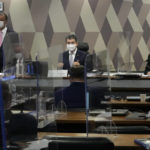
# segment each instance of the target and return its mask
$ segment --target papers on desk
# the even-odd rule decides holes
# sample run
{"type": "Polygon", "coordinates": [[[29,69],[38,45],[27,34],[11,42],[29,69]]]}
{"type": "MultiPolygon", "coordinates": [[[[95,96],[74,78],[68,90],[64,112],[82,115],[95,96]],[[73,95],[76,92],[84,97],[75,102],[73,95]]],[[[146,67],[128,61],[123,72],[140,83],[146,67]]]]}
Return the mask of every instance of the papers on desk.
{"type": "MultiPolygon", "coordinates": [[[[141,101],[141,97],[139,96],[128,96],[125,98],[129,101],[141,101]]],[[[150,96],[146,96],[145,100],[146,100],[150,99],[150,96]]]]}
{"type": "Polygon", "coordinates": [[[67,77],[68,73],[68,70],[48,70],[48,77],[67,77]]]}
{"type": "Polygon", "coordinates": [[[135,76],[146,77],[150,77],[150,75],[144,75],[144,73],[136,72],[109,72],[111,73],[107,72],[105,72],[101,75],[108,76],[108,75],[113,76],[135,76]]]}
{"type": "Polygon", "coordinates": [[[29,145],[27,147],[22,150],[40,150],[48,147],[49,140],[45,139],[40,139],[42,140],[32,141],[31,141],[27,143],[29,145]]]}
{"type": "Polygon", "coordinates": [[[94,121],[96,122],[103,121],[110,121],[112,116],[111,113],[112,112],[101,111],[101,113],[95,117],[94,121]]]}
{"type": "Polygon", "coordinates": [[[126,119],[129,120],[146,120],[147,118],[146,114],[144,113],[137,112],[133,112],[127,116],[126,119]]]}
{"type": "Polygon", "coordinates": [[[133,75],[142,76],[144,74],[142,73],[135,72],[137,73],[133,72],[116,72],[115,75],[133,75]]]}
{"type": "Polygon", "coordinates": [[[146,150],[150,150],[150,138],[142,138],[140,139],[135,139],[134,141],[135,143],[140,145],[144,147],[146,150]]]}
{"type": "Polygon", "coordinates": [[[140,101],[141,100],[140,96],[127,96],[126,99],[130,101],[130,100],[133,101],[140,101]]]}

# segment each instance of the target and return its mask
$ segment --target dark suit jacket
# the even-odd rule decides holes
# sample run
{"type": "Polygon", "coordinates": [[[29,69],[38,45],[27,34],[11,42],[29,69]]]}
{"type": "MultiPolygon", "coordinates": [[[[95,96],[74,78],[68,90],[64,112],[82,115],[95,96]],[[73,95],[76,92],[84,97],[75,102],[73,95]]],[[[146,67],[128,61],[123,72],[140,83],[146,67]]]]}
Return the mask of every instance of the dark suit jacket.
{"type": "MultiPolygon", "coordinates": [[[[69,70],[70,69],[69,58],[69,51],[65,51],[62,55],[59,56],[59,62],[62,62],[64,64],[63,69],[68,69],[69,70]]],[[[80,65],[84,65],[84,64],[86,57],[86,53],[82,51],[78,50],[77,49],[76,55],[74,61],[79,61],[80,65]]]]}
{"type": "Polygon", "coordinates": [[[85,108],[85,96],[84,87],[84,83],[80,82],[72,82],[70,86],[59,90],[55,92],[55,105],[57,106],[59,102],[63,99],[68,109],[69,108],[85,108]]]}
{"type": "Polygon", "coordinates": [[[14,66],[15,64],[14,60],[15,58],[14,45],[12,44],[17,43],[19,43],[19,38],[17,33],[13,31],[7,30],[7,32],[5,36],[2,44],[0,48],[0,72],[2,72],[5,65],[6,66],[14,66]]]}
{"type": "MultiPolygon", "coordinates": [[[[85,84],[82,82],[74,82],[68,87],[60,89],[55,92],[55,105],[58,106],[58,103],[62,100],[64,101],[68,109],[69,108],[85,108],[85,84]]],[[[104,96],[107,90],[108,89],[106,89],[99,87],[88,87],[89,95],[89,107],[92,108],[99,108],[101,107],[101,103],[99,103],[103,100],[105,100],[105,98],[104,96]]]]}
{"type": "Polygon", "coordinates": [[[150,70],[150,53],[148,56],[147,63],[145,69],[144,74],[147,74],[150,70]]]}

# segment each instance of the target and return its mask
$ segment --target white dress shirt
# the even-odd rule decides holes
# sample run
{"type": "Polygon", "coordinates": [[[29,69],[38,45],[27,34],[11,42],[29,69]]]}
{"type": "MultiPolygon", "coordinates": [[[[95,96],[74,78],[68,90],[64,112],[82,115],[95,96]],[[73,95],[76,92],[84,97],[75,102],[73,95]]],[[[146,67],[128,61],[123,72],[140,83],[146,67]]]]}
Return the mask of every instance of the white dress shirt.
{"type": "Polygon", "coordinates": [[[2,31],[2,42],[4,39],[7,31],[7,27],[5,27],[2,31]]]}

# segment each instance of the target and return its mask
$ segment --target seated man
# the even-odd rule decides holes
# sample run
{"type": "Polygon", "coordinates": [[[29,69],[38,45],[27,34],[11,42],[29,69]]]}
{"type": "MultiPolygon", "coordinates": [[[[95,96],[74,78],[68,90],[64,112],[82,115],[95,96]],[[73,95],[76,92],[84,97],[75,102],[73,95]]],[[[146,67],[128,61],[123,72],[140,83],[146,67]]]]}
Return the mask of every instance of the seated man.
{"type": "MultiPolygon", "coordinates": [[[[70,81],[71,83],[69,87],[66,87],[55,92],[55,105],[58,106],[62,99],[64,101],[68,109],[69,108],[85,108],[85,91],[84,74],[84,67],[80,65],[81,66],[75,66],[71,68],[70,73],[70,81]]],[[[97,87],[88,87],[89,95],[89,101],[90,108],[100,107],[101,104],[100,103],[101,100],[105,100],[104,96],[105,90],[103,88],[97,87]]]]}
{"type": "Polygon", "coordinates": [[[66,37],[66,47],[67,51],[66,51],[62,54],[59,56],[59,59],[58,68],[63,69],[71,70],[70,69],[71,67],[75,65],[75,66],[80,65],[84,65],[86,57],[86,53],[77,49],[78,41],[76,36],[74,35],[70,35],[66,37]]]}
{"type": "Polygon", "coordinates": [[[65,103],[68,109],[69,108],[84,108],[85,106],[85,89],[84,85],[85,87],[84,80],[84,67],[80,65],[81,66],[75,66],[71,68],[70,73],[70,82],[71,82],[70,86],[62,89],[55,92],[55,101],[56,107],[60,102],[62,99],[65,103]]]}

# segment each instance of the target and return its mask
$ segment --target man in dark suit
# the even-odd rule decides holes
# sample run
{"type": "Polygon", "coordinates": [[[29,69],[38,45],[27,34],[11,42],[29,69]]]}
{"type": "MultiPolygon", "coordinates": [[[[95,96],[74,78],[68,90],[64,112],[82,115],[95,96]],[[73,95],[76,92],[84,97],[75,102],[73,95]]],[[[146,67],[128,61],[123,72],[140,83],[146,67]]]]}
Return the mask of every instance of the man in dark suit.
{"type": "MultiPolygon", "coordinates": [[[[85,91],[84,74],[84,67],[80,65],[81,66],[75,66],[70,69],[70,81],[71,83],[69,87],[67,87],[60,89],[55,92],[55,103],[56,107],[59,107],[59,104],[61,104],[62,99],[65,104],[66,104],[67,108],[85,108],[85,91]]],[[[88,87],[89,97],[89,102],[90,108],[100,107],[101,104],[100,103],[101,100],[105,100],[104,95],[105,95],[105,91],[103,88],[97,87],[88,87]]]]}
{"type": "Polygon", "coordinates": [[[80,65],[81,66],[75,66],[70,69],[70,82],[71,82],[70,86],[59,90],[55,92],[55,105],[58,106],[62,99],[64,101],[68,109],[69,108],[84,108],[85,106],[85,93],[84,88],[85,90],[84,86],[85,88],[84,79],[84,67],[80,65]]]}
{"type": "Polygon", "coordinates": [[[7,15],[3,12],[1,12],[0,15],[0,71],[1,73],[6,66],[8,67],[16,65],[15,64],[15,51],[14,51],[15,49],[14,44],[18,44],[19,43],[19,39],[18,34],[13,31],[10,31],[7,27],[8,19],[7,15]]]}
{"type": "Polygon", "coordinates": [[[73,35],[68,35],[66,38],[66,47],[67,51],[66,51],[62,54],[59,56],[59,60],[57,61],[59,61],[58,68],[62,69],[66,69],[68,70],[73,66],[84,65],[86,57],[86,53],[77,49],[78,42],[77,39],[76,35],[75,35],[71,34],[73,35]]]}
{"type": "Polygon", "coordinates": [[[4,57],[3,50],[3,44],[2,44],[4,39],[7,32],[7,26],[6,28],[8,17],[7,19],[7,15],[4,13],[0,13],[0,72],[2,72],[3,68],[3,60],[4,62],[3,55],[4,57]]]}

